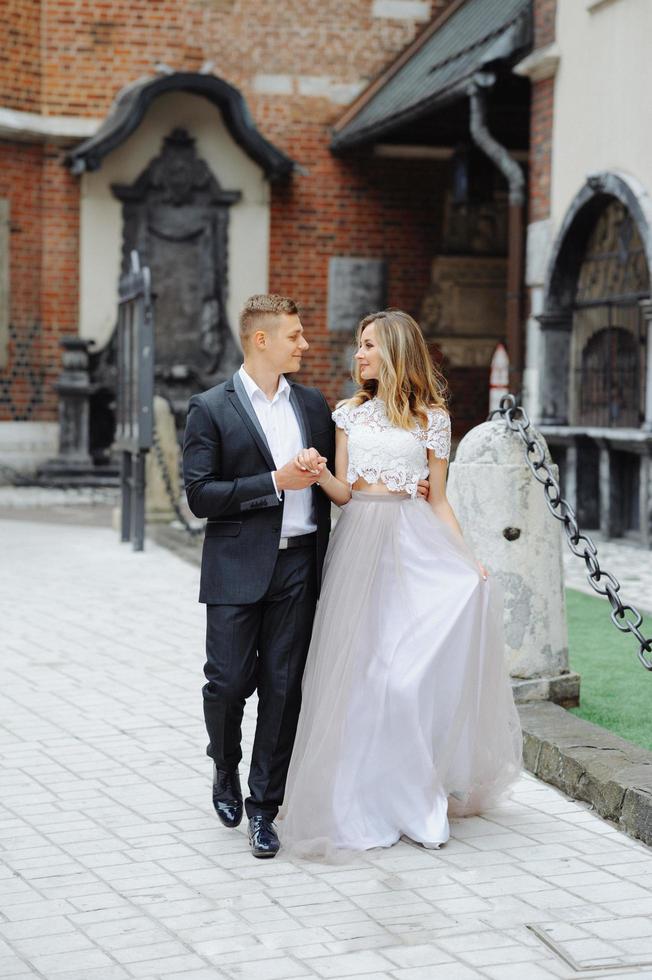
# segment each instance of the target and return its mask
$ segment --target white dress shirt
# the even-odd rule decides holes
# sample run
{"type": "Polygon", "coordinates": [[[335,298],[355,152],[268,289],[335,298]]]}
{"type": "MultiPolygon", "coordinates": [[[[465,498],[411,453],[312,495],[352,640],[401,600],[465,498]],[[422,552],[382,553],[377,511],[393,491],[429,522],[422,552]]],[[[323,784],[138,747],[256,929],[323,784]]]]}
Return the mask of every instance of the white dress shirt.
{"type": "MultiPolygon", "coordinates": [[[[241,365],[239,374],[264,433],[277,469],[279,469],[300,452],[303,447],[303,440],[297,419],[289,398],[291,389],[284,375],[280,376],[279,384],[274,397],[270,400],[241,365]]],[[[312,493],[310,487],[303,490],[286,490],[281,531],[281,537],[291,537],[316,531],[316,524],[313,518],[312,493]]],[[[281,498],[272,475],[277,495],[281,498]]]]}

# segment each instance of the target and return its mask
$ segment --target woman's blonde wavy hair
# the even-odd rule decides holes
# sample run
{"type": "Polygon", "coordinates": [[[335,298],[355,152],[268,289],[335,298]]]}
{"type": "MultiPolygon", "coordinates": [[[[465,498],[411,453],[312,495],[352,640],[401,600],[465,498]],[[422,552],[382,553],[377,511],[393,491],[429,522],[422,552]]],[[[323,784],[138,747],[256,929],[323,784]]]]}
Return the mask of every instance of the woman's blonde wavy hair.
{"type": "Polygon", "coordinates": [[[359,388],[348,403],[359,406],[377,395],[384,403],[387,417],[390,424],[406,429],[414,429],[415,419],[426,428],[428,424],[427,410],[433,406],[447,410],[447,386],[443,376],[432,360],[422,332],[418,324],[409,314],[397,309],[389,309],[367,315],[360,322],[357,329],[356,340],[359,348],[363,331],[370,323],[375,323],[375,335],[380,355],[380,364],[377,379],[365,381],[360,376],[359,362],[355,360],[352,375],[359,388]]]}

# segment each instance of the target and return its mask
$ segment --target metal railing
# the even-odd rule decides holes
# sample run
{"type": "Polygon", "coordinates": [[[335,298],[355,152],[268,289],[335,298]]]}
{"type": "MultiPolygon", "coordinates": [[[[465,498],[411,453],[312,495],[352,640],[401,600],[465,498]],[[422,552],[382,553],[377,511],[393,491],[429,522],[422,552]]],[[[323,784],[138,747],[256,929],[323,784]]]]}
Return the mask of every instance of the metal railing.
{"type": "Polygon", "coordinates": [[[150,286],[150,273],[147,267],[141,268],[138,252],[131,251],[131,270],[121,277],[119,288],[119,305],[117,334],[118,346],[118,361],[115,447],[121,454],[121,541],[133,540],[133,550],[143,550],[145,521],[145,457],[153,443],[154,343],[154,333],[150,286]]]}

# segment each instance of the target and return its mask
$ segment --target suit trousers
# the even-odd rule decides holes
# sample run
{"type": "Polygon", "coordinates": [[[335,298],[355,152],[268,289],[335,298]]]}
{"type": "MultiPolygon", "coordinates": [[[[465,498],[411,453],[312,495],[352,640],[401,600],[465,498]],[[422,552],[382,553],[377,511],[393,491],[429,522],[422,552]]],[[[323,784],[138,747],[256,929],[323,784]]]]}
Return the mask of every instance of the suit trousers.
{"type": "Polygon", "coordinates": [[[207,752],[220,770],[235,771],[242,757],[241,727],[246,698],[258,690],[258,712],[249,778],[249,796],[245,801],[246,816],[262,815],[273,820],[283,800],[286,777],[296,731],[301,701],[301,682],[310,640],[317,597],[315,548],[313,544],[279,551],[269,588],[260,601],[245,605],[207,605],[206,663],[204,669],[207,682],[203,688],[204,714],[209,741],[207,752]]]}

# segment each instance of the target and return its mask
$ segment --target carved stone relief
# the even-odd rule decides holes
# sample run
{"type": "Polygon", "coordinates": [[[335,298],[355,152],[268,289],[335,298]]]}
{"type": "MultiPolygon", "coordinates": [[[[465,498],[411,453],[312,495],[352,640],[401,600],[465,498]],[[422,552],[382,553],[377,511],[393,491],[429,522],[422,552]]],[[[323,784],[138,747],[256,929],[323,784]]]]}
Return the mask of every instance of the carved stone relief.
{"type": "Polygon", "coordinates": [[[460,256],[441,255],[432,260],[431,283],[424,297],[420,314],[420,322],[427,338],[434,341],[451,366],[464,367],[483,367],[489,365],[497,343],[504,339],[506,311],[506,259],[498,257],[460,256]]]}
{"type": "Polygon", "coordinates": [[[224,190],[204,160],[197,156],[194,139],[184,129],[176,128],[165,139],[161,151],[132,185],[112,185],[113,194],[123,203],[123,272],[129,268],[129,256],[132,249],[138,249],[142,264],[151,267],[156,345],[156,391],[171,400],[179,422],[184,415],[188,397],[200,387],[205,389],[227,378],[238,367],[240,355],[227,319],[226,304],[228,280],[228,219],[230,206],[240,199],[240,192],[224,190]]]}

